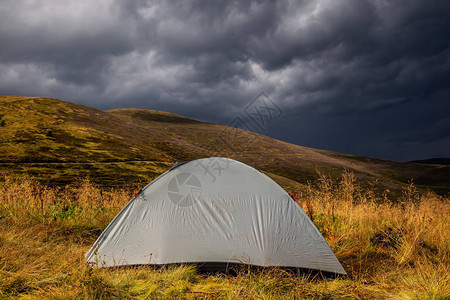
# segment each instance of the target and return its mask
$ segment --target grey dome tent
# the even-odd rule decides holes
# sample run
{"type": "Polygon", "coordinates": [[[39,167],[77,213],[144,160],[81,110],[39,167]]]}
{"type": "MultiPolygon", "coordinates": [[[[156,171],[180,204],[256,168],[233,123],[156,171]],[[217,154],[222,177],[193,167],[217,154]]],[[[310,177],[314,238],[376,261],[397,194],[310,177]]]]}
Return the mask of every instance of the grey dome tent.
{"type": "Polygon", "coordinates": [[[120,212],[102,233],[86,255],[87,262],[99,267],[107,267],[131,265],[158,265],[176,263],[214,263],[290,267],[340,274],[346,273],[320,232],[304,212],[280,186],[267,176],[252,166],[230,159],[213,157],[209,158],[177,163],[169,170],[144,187],[120,212]]]}

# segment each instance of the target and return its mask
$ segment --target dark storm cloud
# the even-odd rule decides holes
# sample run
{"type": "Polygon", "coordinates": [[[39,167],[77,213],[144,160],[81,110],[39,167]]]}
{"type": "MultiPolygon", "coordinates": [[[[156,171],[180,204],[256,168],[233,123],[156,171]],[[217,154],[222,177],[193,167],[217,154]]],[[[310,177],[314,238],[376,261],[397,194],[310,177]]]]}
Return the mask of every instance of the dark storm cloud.
{"type": "Polygon", "coordinates": [[[5,1],[0,8],[0,94],[10,94],[51,96],[100,108],[126,107],[130,106],[166,110],[211,121],[226,123],[239,113],[259,92],[266,91],[285,111],[285,119],[272,123],[271,134],[300,144],[348,152],[398,159],[423,158],[431,155],[450,156],[448,124],[450,63],[450,1],[381,0],[251,1],[64,1],[48,0],[44,1],[5,1]]]}

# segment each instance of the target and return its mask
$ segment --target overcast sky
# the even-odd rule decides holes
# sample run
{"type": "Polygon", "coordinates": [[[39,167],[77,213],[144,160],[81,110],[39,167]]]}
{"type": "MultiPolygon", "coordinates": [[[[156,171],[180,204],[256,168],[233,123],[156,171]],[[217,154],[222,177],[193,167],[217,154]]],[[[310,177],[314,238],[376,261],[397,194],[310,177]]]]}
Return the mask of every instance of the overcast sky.
{"type": "MultiPolygon", "coordinates": [[[[228,124],[246,112],[261,92],[269,105],[278,110],[257,130],[271,136],[305,146],[395,160],[406,160],[450,156],[450,1],[382,0],[254,1],[51,1],[11,1],[2,1],[0,8],[0,94],[53,97],[102,109],[133,107],[163,110],[215,123],[228,124]]],[[[254,120],[247,120],[248,127],[254,131],[254,120]]]]}

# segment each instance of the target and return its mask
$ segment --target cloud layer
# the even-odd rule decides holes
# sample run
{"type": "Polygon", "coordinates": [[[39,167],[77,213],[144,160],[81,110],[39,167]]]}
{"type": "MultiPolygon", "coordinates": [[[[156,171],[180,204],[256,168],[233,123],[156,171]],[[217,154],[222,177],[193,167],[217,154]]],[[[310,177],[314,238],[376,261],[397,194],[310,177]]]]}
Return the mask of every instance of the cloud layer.
{"type": "Polygon", "coordinates": [[[429,2],[410,0],[398,0],[236,1],[46,1],[6,1],[0,9],[0,94],[50,96],[100,108],[135,107],[166,110],[214,122],[228,123],[260,92],[265,91],[284,111],[284,117],[269,124],[267,130],[270,135],[303,145],[385,158],[404,160],[437,156],[450,156],[450,86],[448,82],[450,75],[450,2],[445,0],[429,2]]]}

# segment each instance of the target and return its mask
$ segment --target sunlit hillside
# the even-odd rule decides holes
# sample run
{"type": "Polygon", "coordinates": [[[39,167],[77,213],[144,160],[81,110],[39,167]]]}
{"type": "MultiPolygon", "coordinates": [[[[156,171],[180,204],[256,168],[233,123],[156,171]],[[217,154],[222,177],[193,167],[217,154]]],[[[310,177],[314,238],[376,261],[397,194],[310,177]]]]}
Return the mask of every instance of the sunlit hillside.
{"type": "Polygon", "coordinates": [[[251,132],[194,120],[165,112],[131,109],[103,111],[55,99],[22,97],[0,97],[0,298],[53,299],[102,299],[119,298],[150,299],[154,298],[247,299],[299,298],[316,299],[444,299],[450,298],[450,202],[447,194],[450,189],[450,166],[442,164],[401,163],[314,149],[291,144],[251,132]],[[93,269],[86,265],[84,255],[98,236],[137,190],[168,169],[177,161],[201,158],[210,156],[229,157],[256,166],[276,181],[288,192],[294,194],[297,201],[319,229],[348,273],[348,277],[333,279],[302,273],[291,273],[279,268],[261,269],[238,268],[235,273],[203,274],[194,266],[147,267],[108,269],[93,269]]]}
{"type": "Polygon", "coordinates": [[[197,121],[169,113],[149,110],[126,109],[103,111],[55,99],[3,96],[0,100],[0,172],[14,175],[28,174],[42,182],[51,185],[65,185],[81,178],[88,178],[93,182],[106,186],[138,187],[145,184],[169,168],[176,161],[215,156],[232,158],[256,166],[288,189],[307,186],[308,181],[317,179],[317,169],[335,178],[345,169],[353,171],[358,182],[367,187],[371,186],[381,193],[389,190],[388,196],[394,199],[400,195],[400,191],[413,179],[415,184],[424,190],[431,189],[443,195],[450,191],[450,166],[443,165],[394,162],[309,148],[291,144],[251,132],[220,125],[197,121]]]}

